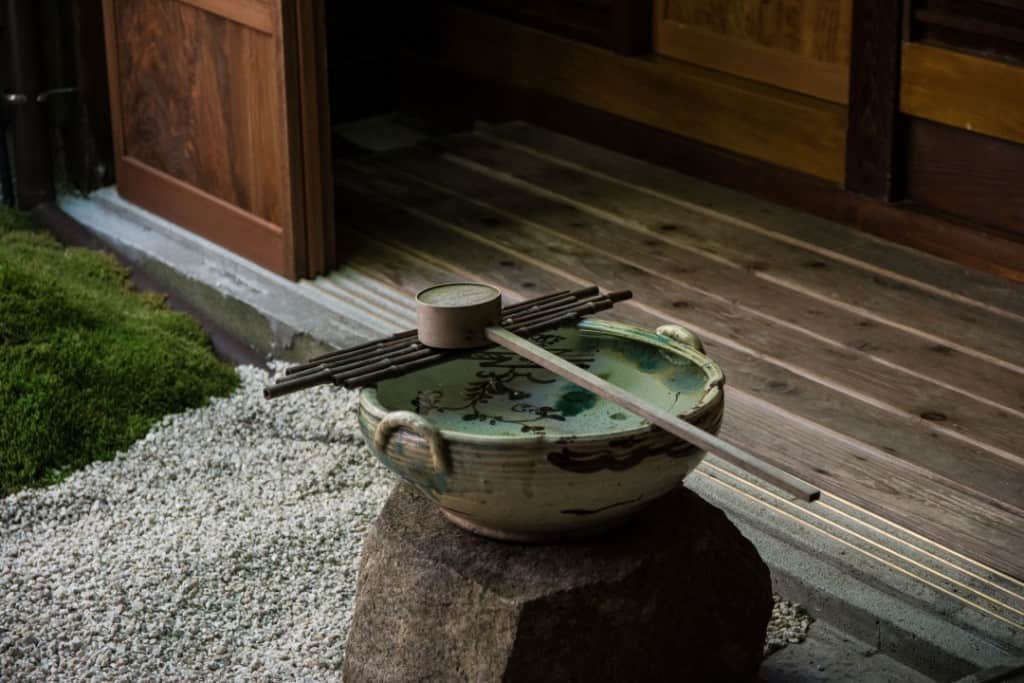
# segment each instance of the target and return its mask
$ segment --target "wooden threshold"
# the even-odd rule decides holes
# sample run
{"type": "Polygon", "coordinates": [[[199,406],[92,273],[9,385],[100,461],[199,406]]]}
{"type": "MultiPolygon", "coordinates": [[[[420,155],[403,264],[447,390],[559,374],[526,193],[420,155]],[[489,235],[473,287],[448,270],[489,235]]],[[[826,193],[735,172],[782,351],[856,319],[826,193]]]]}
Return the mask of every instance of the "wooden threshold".
{"type": "Polygon", "coordinates": [[[219,244],[231,244],[236,253],[276,273],[291,273],[292,265],[285,257],[284,241],[285,237],[282,227],[258,217],[220,198],[197,188],[126,155],[120,159],[120,166],[131,172],[119,173],[118,191],[124,198],[173,222],[188,226],[190,230],[203,237],[219,244]],[[201,197],[205,204],[197,206],[194,197],[201,197]]]}

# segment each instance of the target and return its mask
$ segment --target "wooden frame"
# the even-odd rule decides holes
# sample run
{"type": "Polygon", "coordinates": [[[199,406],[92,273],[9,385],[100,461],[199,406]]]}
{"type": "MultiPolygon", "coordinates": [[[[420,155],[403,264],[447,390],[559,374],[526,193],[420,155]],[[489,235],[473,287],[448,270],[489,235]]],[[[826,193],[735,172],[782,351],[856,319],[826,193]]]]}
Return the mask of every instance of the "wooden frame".
{"type": "Polygon", "coordinates": [[[906,114],[1018,143],[1024,142],[1024,67],[919,43],[908,43],[903,46],[900,109],[906,114]]]}
{"type": "Polygon", "coordinates": [[[887,201],[895,199],[901,193],[904,131],[900,121],[898,108],[902,23],[902,3],[891,0],[855,0],[853,7],[849,101],[850,113],[847,139],[845,187],[849,190],[887,201]]]}
{"type": "MultiPolygon", "coordinates": [[[[844,63],[817,60],[711,32],[700,27],[681,24],[667,19],[667,0],[654,0],[654,50],[659,54],[745,78],[841,104],[848,102],[849,80],[849,66],[844,63]]],[[[844,0],[841,16],[848,17],[851,0],[844,0]]],[[[838,31],[845,32],[845,21],[841,21],[838,31]]]]}
{"type": "Polygon", "coordinates": [[[327,126],[323,60],[323,36],[316,33],[317,17],[322,17],[322,0],[279,0],[273,2],[210,0],[165,0],[161,3],[125,5],[118,0],[103,0],[116,174],[120,195],[285,277],[296,278],[317,273],[331,265],[334,225],[331,213],[330,150],[322,146],[327,126]],[[171,41],[194,41],[194,49],[159,42],[165,28],[171,41]],[[129,33],[121,34],[121,12],[129,12],[129,33]],[[174,26],[181,35],[175,35],[159,21],[182,18],[174,26]],[[223,37],[225,45],[202,44],[223,37]],[[168,156],[175,164],[161,163],[168,156]]]}
{"type": "Polygon", "coordinates": [[[921,119],[912,119],[909,123],[907,154],[907,189],[909,198],[953,215],[968,216],[977,222],[1000,230],[1024,242],[1024,145],[1014,143],[921,119]]]}
{"type": "Polygon", "coordinates": [[[301,109],[302,177],[305,205],[306,258],[305,273],[309,276],[328,272],[337,265],[336,232],[334,208],[330,113],[328,99],[326,36],[327,25],[323,0],[297,2],[297,67],[298,101],[301,109]]]}
{"type": "Polygon", "coordinates": [[[846,107],[671,60],[630,58],[481,13],[448,5],[439,12],[438,59],[480,77],[560,97],[681,136],[699,139],[713,145],[839,183],[843,180],[845,160],[846,107]]]}

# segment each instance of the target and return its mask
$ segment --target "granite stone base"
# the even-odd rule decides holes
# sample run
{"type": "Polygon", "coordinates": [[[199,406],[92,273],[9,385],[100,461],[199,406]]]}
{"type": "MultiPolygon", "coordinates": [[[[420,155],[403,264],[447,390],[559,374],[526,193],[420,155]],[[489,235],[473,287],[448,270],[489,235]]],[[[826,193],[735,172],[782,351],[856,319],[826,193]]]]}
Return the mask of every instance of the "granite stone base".
{"type": "Polygon", "coordinates": [[[682,487],[661,498],[617,529],[576,542],[547,545],[507,544],[475,536],[445,521],[436,506],[401,484],[393,492],[365,542],[360,569],[355,610],[345,654],[344,677],[350,683],[365,681],[740,681],[755,680],[772,605],[770,573],[753,546],[720,511],[682,487]]]}

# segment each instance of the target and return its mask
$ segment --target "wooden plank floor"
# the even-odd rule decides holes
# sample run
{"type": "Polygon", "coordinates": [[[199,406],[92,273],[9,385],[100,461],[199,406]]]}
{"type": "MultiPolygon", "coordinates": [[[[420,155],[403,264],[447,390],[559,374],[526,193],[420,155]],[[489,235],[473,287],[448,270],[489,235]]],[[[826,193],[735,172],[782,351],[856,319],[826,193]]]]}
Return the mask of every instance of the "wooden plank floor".
{"type": "Polygon", "coordinates": [[[617,308],[613,317],[650,327],[673,320],[695,330],[726,373],[728,384],[723,436],[750,448],[829,493],[1019,581],[1024,579],[1024,286],[1002,281],[815,218],[795,213],[564,137],[521,124],[510,124],[432,141],[428,145],[343,162],[336,171],[337,202],[349,245],[347,267],[402,295],[447,278],[489,281],[517,298],[583,284],[632,289],[636,299],[617,308]]]}

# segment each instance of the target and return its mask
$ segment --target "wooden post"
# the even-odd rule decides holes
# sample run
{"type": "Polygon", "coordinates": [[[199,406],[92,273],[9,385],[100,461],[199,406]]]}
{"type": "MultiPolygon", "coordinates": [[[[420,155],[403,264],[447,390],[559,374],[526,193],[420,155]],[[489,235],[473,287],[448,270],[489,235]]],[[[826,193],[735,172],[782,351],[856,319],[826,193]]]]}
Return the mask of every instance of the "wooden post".
{"type": "Polygon", "coordinates": [[[610,22],[608,38],[609,47],[621,55],[632,56],[646,54],[652,51],[653,17],[653,0],[612,0],[610,10],[610,22]]]}
{"type": "Polygon", "coordinates": [[[902,31],[901,14],[903,2],[896,0],[855,0],[853,10],[845,186],[848,190],[891,202],[902,194],[905,136],[899,116],[899,92],[902,31]]]}

